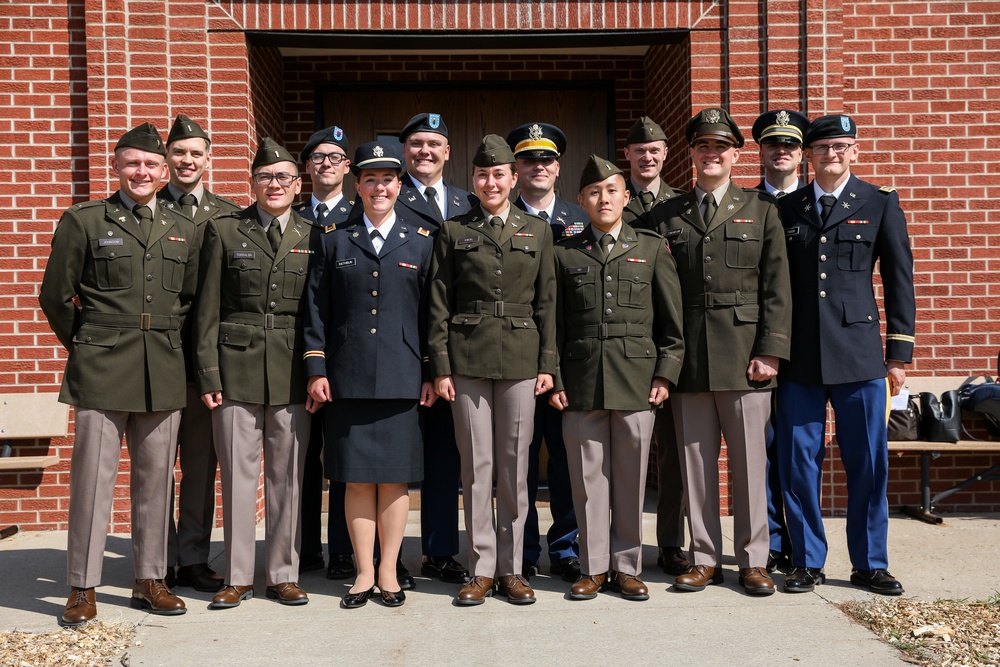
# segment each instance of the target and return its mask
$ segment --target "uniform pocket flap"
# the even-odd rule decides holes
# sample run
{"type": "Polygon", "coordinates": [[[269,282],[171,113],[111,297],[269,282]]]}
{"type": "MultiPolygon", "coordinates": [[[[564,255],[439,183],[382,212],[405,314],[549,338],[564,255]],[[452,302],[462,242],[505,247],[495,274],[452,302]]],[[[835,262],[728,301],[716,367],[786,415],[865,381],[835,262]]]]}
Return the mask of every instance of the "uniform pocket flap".
{"type": "Polygon", "coordinates": [[[260,259],[256,251],[230,251],[229,256],[229,260],[228,267],[241,270],[260,270],[260,259]]]}
{"type": "Polygon", "coordinates": [[[873,243],[878,232],[877,225],[868,224],[867,221],[853,223],[849,221],[840,224],[837,231],[837,235],[838,241],[857,243],[873,243]]]}
{"type": "Polygon", "coordinates": [[[759,322],[759,304],[754,303],[745,304],[734,306],[735,317],[738,322],[759,322]]]}
{"type": "Polygon", "coordinates": [[[510,320],[512,329],[537,329],[537,323],[531,318],[511,317],[510,320]]]}
{"type": "Polygon", "coordinates": [[[451,324],[474,326],[479,324],[482,320],[483,315],[473,314],[456,314],[451,319],[451,324]]]}
{"type": "Polygon", "coordinates": [[[131,247],[120,238],[110,238],[108,239],[95,239],[91,241],[92,252],[95,259],[112,260],[132,256],[131,247]],[[120,241],[120,244],[112,244],[111,241],[120,241]]]}
{"type": "Polygon", "coordinates": [[[657,349],[652,340],[647,338],[637,338],[627,337],[623,339],[624,343],[624,350],[626,358],[653,358],[657,357],[657,349]]]}
{"type": "Polygon", "coordinates": [[[105,347],[113,347],[116,345],[121,333],[119,329],[102,327],[93,325],[84,324],[79,329],[73,339],[74,343],[94,345],[105,347]]]}
{"type": "Polygon", "coordinates": [[[567,360],[582,360],[589,359],[592,353],[591,347],[592,343],[592,339],[578,339],[567,343],[563,352],[563,358],[567,360]]]}
{"type": "Polygon", "coordinates": [[[470,250],[482,246],[484,242],[482,236],[470,236],[456,239],[454,246],[456,250],[470,250]]]}
{"type": "Polygon", "coordinates": [[[537,252],[540,247],[540,242],[537,237],[516,236],[511,238],[511,248],[514,250],[519,250],[523,252],[537,252]]]}
{"type": "Polygon", "coordinates": [[[762,233],[762,225],[751,223],[741,223],[729,222],[725,224],[725,238],[733,240],[742,241],[760,240],[762,233]]]}
{"type": "Polygon", "coordinates": [[[689,239],[689,235],[690,229],[686,227],[682,228],[666,230],[663,235],[671,246],[686,243],[689,239]]]}
{"type": "Polygon", "coordinates": [[[247,325],[229,322],[222,322],[219,328],[219,343],[233,347],[248,347],[251,341],[254,327],[247,325]]]}
{"type": "Polygon", "coordinates": [[[170,260],[179,263],[187,263],[189,250],[187,242],[174,241],[167,239],[161,241],[161,249],[162,255],[165,260],[170,260]]]}
{"type": "Polygon", "coordinates": [[[633,262],[621,262],[619,265],[618,277],[619,281],[624,281],[636,283],[648,283],[652,280],[653,270],[651,265],[647,263],[633,262]]]}
{"type": "Polygon", "coordinates": [[[850,300],[843,303],[845,323],[850,324],[865,322],[878,322],[878,314],[876,305],[873,301],[863,300],[850,300]]]}

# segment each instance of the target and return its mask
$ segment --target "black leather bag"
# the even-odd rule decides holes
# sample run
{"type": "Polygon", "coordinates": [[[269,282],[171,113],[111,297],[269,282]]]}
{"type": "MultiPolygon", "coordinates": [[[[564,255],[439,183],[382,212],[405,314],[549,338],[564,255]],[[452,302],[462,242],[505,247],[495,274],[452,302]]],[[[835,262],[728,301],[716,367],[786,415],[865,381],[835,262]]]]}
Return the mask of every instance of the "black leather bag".
{"type": "Polygon", "coordinates": [[[918,403],[916,397],[912,395],[908,398],[907,408],[900,410],[890,410],[888,425],[888,441],[911,441],[920,440],[922,431],[918,403]]]}
{"type": "Polygon", "coordinates": [[[920,404],[921,422],[926,440],[936,442],[957,442],[961,437],[961,408],[958,390],[950,390],[943,393],[940,400],[931,392],[924,392],[920,394],[920,404]]]}

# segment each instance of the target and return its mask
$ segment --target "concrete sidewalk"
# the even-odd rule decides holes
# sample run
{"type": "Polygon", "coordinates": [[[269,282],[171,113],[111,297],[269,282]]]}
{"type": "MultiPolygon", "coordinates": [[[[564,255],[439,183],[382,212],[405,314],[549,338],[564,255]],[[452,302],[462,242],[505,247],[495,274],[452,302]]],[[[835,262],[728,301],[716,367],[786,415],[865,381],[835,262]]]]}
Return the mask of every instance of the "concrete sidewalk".
{"type": "MultiPolygon", "coordinates": [[[[843,519],[826,520],[831,547],[827,567],[828,583],[807,594],[789,595],[780,591],[765,599],[743,595],[732,558],[732,519],[722,518],[727,547],[726,583],[698,593],[678,593],[655,564],[655,514],[648,510],[645,517],[644,579],[651,588],[651,599],[644,603],[628,602],[609,592],[590,602],[565,600],[569,584],[546,574],[531,579],[539,602],[519,608],[493,597],[477,608],[460,608],[451,604],[458,587],[419,577],[404,606],[392,610],[374,602],[359,610],[340,610],[339,601],[351,583],[327,581],[322,571],[305,574],[299,584],[311,595],[309,605],[287,608],[264,598],[264,581],[257,581],[257,597],[232,610],[208,611],[211,594],[177,589],[188,605],[188,613],[178,617],[155,617],[128,607],[133,569],[128,536],[109,536],[103,583],[97,594],[99,619],[137,623],[136,643],[129,649],[129,665],[284,665],[356,661],[375,664],[452,665],[475,663],[513,665],[535,662],[555,665],[628,663],[716,665],[904,665],[901,654],[852,621],[832,604],[871,595],[850,585],[843,519]]],[[[890,520],[891,571],[906,587],[906,595],[923,599],[985,599],[1000,590],[1000,568],[996,564],[1000,515],[949,516],[941,527],[898,516],[890,520]]],[[[0,630],[54,631],[66,598],[64,532],[22,533],[0,543],[0,630]]],[[[419,575],[419,514],[411,511],[403,559],[414,574],[419,575]]],[[[213,567],[222,571],[220,530],[213,544],[213,567]]],[[[258,538],[258,572],[264,558],[258,538]]],[[[649,497],[646,508],[655,509],[655,497],[649,497]]]]}

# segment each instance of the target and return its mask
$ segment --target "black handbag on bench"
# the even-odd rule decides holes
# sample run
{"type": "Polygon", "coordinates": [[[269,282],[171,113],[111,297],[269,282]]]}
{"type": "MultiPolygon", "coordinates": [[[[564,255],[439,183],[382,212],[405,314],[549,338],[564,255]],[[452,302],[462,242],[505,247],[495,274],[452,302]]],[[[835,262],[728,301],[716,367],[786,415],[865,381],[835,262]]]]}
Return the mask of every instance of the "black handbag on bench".
{"type": "Polygon", "coordinates": [[[921,392],[920,397],[920,406],[921,420],[926,440],[936,442],[957,442],[961,437],[961,408],[958,390],[950,390],[943,393],[940,400],[931,392],[921,392]]]}

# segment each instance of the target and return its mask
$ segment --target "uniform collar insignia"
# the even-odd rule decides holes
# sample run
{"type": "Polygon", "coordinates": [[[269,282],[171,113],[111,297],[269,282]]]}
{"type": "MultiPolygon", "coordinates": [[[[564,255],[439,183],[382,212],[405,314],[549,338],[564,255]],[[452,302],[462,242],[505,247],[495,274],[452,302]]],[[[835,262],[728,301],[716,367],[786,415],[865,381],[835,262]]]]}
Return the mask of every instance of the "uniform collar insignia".
{"type": "Polygon", "coordinates": [[[809,211],[812,209],[812,205],[810,204],[806,204],[805,208],[804,206],[804,211],[808,212],[809,211]]]}
{"type": "Polygon", "coordinates": [[[558,216],[557,218],[556,216],[556,221],[562,224],[566,224],[565,221],[565,220],[562,216],[558,216]]]}
{"type": "Polygon", "coordinates": [[[729,204],[728,206],[727,204],[727,210],[734,210],[735,206],[733,204],[729,204]]]}
{"type": "Polygon", "coordinates": [[[125,216],[121,216],[120,218],[119,216],[119,221],[123,223],[126,222],[126,218],[125,216]]]}
{"type": "Polygon", "coordinates": [[[411,195],[408,199],[408,201],[412,202],[416,201],[416,197],[415,195],[411,195]]]}
{"type": "Polygon", "coordinates": [[[849,196],[852,198],[856,198],[857,195],[855,193],[851,192],[850,191],[849,196]]]}
{"type": "Polygon", "coordinates": [[[846,202],[842,202],[842,205],[844,209],[850,209],[850,205],[849,203],[845,201],[846,202]]]}

